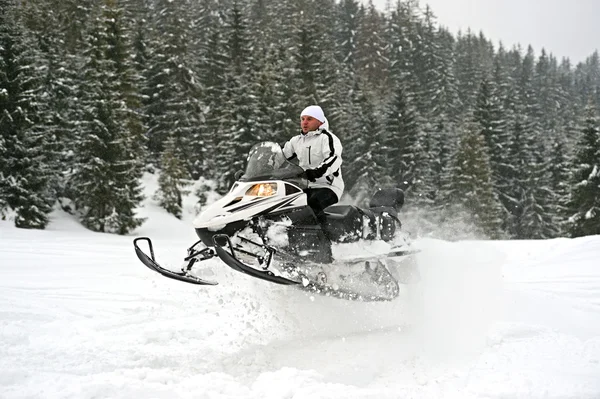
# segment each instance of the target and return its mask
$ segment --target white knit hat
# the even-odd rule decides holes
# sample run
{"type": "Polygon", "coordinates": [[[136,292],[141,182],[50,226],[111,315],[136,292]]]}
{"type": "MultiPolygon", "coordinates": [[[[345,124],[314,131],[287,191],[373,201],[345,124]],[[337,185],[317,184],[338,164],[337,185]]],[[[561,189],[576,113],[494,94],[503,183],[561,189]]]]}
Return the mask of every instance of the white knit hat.
{"type": "Polygon", "coordinates": [[[324,113],[321,107],[317,105],[312,105],[307,107],[302,111],[301,116],[310,116],[324,123],[326,120],[324,113]]]}

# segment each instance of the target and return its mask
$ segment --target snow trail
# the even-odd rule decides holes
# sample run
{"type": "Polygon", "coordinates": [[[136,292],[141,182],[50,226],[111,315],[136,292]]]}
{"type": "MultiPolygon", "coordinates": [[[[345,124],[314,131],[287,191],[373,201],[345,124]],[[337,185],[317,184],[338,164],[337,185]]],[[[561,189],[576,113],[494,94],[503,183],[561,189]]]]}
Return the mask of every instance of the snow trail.
{"type": "MultiPolygon", "coordinates": [[[[215,287],[200,287],[167,279],[145,268],[134,255],[132,238],[89,232],[61,211],[56,211],[47,232],[15,229],[10,222],[0,220],[0,398],[201,398],[401,398],[575,398],[594,399],[600,396],[600,236],[538,241],[461,241],[419,240],[420,283],[405,288],[398,299],[389,303],[358,303],[323,297],[253,279],[212,260],[205,265],[221,284],[215,287]]],[[[181,221],[169,216],[149,200],[143,211],[148,220],[136,234],[151,236],[160,262],[174,268],[178,267],[187,247],[196,239],[191,223],[193,212],[187,207],[181,221]]]]}

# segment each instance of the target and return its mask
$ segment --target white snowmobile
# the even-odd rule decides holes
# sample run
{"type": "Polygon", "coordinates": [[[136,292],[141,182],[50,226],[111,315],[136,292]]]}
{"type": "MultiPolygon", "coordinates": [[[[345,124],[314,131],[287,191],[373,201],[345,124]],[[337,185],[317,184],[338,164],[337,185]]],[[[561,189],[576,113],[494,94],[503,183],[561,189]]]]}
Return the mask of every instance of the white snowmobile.
{"type": "Polygon", "coordinates": [[[302,190],[308,186],[301,167],[287,160],[278,144],[264,141],[254,146],[249,153],[246,170],[226,195],[205,209],[194,221],[195,230],[200,239],[189,248],[181,271],[176,272],[162,267],[156,261],[151,240],[147,236],[134,239],[134,247],[137,255],[144,265],[167,277],[194,284],[214,286],[218,283],[199,277],[197,267],[203,261],[216,257],[235,270],[257,278],[279,284],[294,286],[311,292],[350,300],[381,301],[394,299],[399,293],[399,281],[403,282],[415,276],[416,267],[411,258],[415,252],[401,234],[398,213],[404,202],[403,192],[399,189],[382,189],[375,193],[367,209],[349,205],[334,205],[325,209],[326,219],[319,224],[313,211],[307,204],[306,195],[302,190]],[[357,250],[362,251],[366,247],[371,253],[374,246],[379,252],[347,258],[343,255],[357,250]],[[149,248],[149,256],[137,244],[146,241],[149,248]],[[340,254],[333,257],[332,241],[340,254]]]}

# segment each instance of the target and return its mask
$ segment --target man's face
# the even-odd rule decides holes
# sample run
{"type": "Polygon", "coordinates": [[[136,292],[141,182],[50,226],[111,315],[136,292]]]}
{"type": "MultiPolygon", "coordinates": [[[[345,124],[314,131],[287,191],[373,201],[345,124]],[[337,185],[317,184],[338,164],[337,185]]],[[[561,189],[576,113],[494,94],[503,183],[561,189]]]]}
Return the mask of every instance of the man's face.
{"type": "Polygon", "coordinates": [[[301,128],[303,133],[308,133],[306,132],[317,130],[317,128],[323,123],[320,121],[310,116],[301,116],[301,128]]]}

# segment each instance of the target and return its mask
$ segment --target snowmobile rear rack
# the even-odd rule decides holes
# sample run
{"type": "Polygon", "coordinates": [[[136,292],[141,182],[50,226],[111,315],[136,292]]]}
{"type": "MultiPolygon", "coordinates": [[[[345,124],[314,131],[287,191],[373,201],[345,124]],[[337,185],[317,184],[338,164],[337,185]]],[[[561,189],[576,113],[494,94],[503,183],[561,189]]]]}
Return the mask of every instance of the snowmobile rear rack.
{"type": "Polygon", "coordinates": [[[198,261],[212,258],[217,255],[209,248],[205,248],[199,251],[194,248],[200,242],[197,242],[188,249],[188,256],[184,259],[189,263],[179,272],[169,270],[164,268],[157,263],[155,257],[152,243],[149,237],[139,237],[134,240],[134,246],[136,254],[142,263],[150,269],[166,277],[176,280],[198,285],[217,285],[218,283],[200,278],[191,274],[191,268],[198,261]],[[138,242],[140,241],[146,241],[149,247],[150,257],[139,247],[138,242]],[[199,254],[202,259],[197,259],[199,254]]]}

